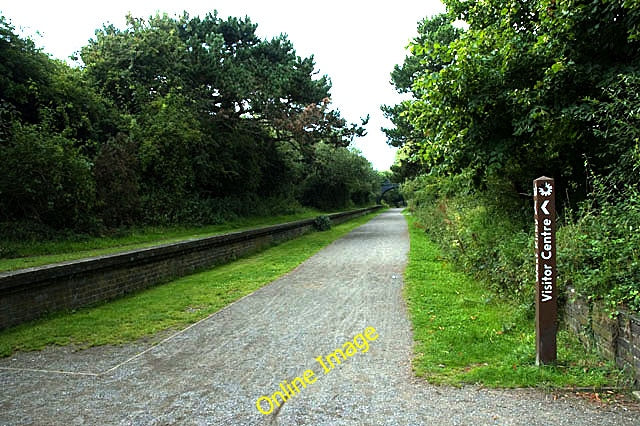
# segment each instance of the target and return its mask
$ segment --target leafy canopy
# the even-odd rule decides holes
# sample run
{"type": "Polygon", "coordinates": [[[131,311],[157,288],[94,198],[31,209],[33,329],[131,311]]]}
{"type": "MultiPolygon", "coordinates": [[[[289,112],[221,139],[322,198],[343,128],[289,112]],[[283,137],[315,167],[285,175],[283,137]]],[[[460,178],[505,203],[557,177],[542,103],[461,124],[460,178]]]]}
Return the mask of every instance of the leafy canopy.
{"type": "Polygon", "coordinates": [[[420,171],[454,175],[466,169],[473,170],[476,183],[483,186],[490,176],[498,176],[510,183],[519,192],[527,191],[533,178],[543,174],[552,175],[564,186],[584,192],[587,173],[585,161],[598,173],[614,173],[618,159],[627,157],[637,144],[636,101],[623,93],[637,93],[637,84],[640,73],[640,41],[637,36],[640,11],[635,1],[609,0],[513,0],[507,1],[489,0],[469,1],[447,0],[447,14],[425,19],[418,26],[419,34],[410,45],[410,53],[402,66],[396,66],[391,78],[398,91],[411,94],[412,98],[395,106],[382,108],[396,127],[386,130],[390,145],[405,147],[409,160],[406,164],[420,164],[420,171]],[[460,18],[468,27],[463,30],[452,24],[460,18]],[[623,130],[622,122],[632,124],[628,130],[623,130]]]}

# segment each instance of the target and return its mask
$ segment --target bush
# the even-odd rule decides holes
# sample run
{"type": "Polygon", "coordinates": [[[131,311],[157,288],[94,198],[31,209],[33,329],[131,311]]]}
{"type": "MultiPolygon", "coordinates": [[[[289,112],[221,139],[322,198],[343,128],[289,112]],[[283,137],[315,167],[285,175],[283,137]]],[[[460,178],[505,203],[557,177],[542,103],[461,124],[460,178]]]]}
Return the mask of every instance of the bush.
{"type": "Polygon", "coordinates": [[[184,198],[178,209],[171,210],[163,209],[161,203],[155,208],[146,211],[146,224],[176,224],[209,225],[219,224],[229,221],[236,220],[241,217],[259,216],[264,217],[300,213],[307,210],[291,197],[276,197],[262,198],[256,194],[250,193],[224,197],[209,197],[194,195],[184,198]]]}
{"type": "Polygon", "coordinates": [[[331,220],[328,216],[324,215],[323,215],[316,217],[314,221],[314,226],[316,230],[321,231],[326,231],[331,229],[331,220]]]}
{"type": "Polygon", "coordinates": [[[354,151],[344,148],[337,148],[321,143],[316,146],[313,164],[311,165],[312,171],[302,184],[301,199],[303,204],[327,211],[343,209],[356,204],[364,205],[375,200],[375,193],[379,191],[379,177],[367,160],[360,156],[358,151],[354,151]]]}
{"type": "Polygon", "coordinates": [[[135,143],[124,136],[120,135],[102,146],[95,160],[94,173],[97,189],[97,198],[99,215],[105,224],[110,227],[116,227],[124,225],[132,225],[140,221],[141,215],[141,207],[139,177],[139,166],[136,154],[137,147],[135,143]]]}
{"type": "Polygon", "coordinates": [[[562,227],[558,233],[558,254],[562,267],[562,283],[571,285],[580,293],[592,299],[603,299],[611,311],[615,312],[623,306],[640,313],[640,192],[637,188],[627,187],[621,194],[619,201],[607,200],[608,192],[597,191],[592,195],[591,202],[584,204],[580,210],[578,219],[562,227]],[[601,203],[594,203],[598,198],[601,203]]]}
{"type": "Polygon", "coordinates": [[[52,135],[35,126],[14,123],[9,141],[0,146],[0,221],[25,222],[37,222],[56,229],[68,228],[74,229],[95,227],[95,220],[92,211],[95,205],[95,190],[90,161],[74,146],[73,141],[58,135],[52,135]]]}
{"type": "MultiPolygon", "coordinates": [[[[439,178],[423,176],[403,185],[403,190],[411,209],[431,239],[441,246],[446,257],[477,277],[484,279],[492,289],[533,309],[535,283],[532,211],[529,200],[523,203],[506,200],[493,190],[475,193],[462,191],[455,178],[439,178]]],[[[640,205],[640,191],[634,187],[627,187],[612,198],[610,187],[600,179],[595,179],[596,187],[588,202],[582,205],[575,220],[567,220],[559,226],[557,235],[558,261],[558,285],[561,290],[570,284],[580,293],[592,299],[600,299],[606,301],[611,311],[615,312],[622,306],[640,312],[640,205]]],[[[571,217],[571,212],[565,212],[564,217],[571,217]]]]}

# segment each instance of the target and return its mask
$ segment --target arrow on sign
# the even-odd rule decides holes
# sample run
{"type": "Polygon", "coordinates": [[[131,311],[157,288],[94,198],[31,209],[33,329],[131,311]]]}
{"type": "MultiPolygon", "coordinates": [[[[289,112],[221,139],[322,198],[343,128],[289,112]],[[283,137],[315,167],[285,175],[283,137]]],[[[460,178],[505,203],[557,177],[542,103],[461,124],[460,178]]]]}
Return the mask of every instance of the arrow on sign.
{"type": "Polygon", "coordinates": [[[549,215],[550,214],[547,208],[547,206],[550,200],[546,200],[542,203],[541,208],[541,210],[547,215],[549,215]]]}

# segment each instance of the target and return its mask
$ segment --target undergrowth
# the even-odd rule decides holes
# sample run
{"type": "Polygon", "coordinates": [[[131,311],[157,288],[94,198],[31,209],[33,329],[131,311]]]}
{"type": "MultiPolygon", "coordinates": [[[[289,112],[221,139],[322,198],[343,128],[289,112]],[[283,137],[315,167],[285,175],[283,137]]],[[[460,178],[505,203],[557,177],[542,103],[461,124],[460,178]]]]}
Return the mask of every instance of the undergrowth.
{"type": "Polygon", "coordinates": [[[535,325],[528,306],[514,302],[498,295],[482,282],[458,270],[443,254],[438,245],[429,239],[416,217],[408,215],[411,243],[409,262],[405,275],[405,291],[414,331],[415,347],[414,372],[433,383],[457,385],[476,384],[493,387],[548,387],[553,388],[626,386],[628,379],[611,363],[601,361],[597,355],[585,351],[578,341],[565,331],[558,334],[558,361],[556,365],[537,367],[535,363],[535,325]]]}
{"type": "MultiPolygon", "coordinates": [[[[437,243],[446,257],[466,272],[482,280],[494,291],[502,296],[533,308],[535,277],[532,273],[535,261],[534,252],[533,206],[531,198],[514,192],[512,188],[502,186],[499,181],[490,183],[484,192],[468,187],[468,177],[463,174],[452,177],[421,176],[405,184],[403,190],[410,209],[433,241],[437,243]]],[[[562,300],[566,286],[570,285],[580,294],[592,300],[604,300],[611,315],[623,308],[640,313],[640,189],[633,187],[616,188],[593,176],[593,189],[588,199],[573,210],[567,206],[559,211],[557,239],[558,261],[558,286],[562,300]]]]}

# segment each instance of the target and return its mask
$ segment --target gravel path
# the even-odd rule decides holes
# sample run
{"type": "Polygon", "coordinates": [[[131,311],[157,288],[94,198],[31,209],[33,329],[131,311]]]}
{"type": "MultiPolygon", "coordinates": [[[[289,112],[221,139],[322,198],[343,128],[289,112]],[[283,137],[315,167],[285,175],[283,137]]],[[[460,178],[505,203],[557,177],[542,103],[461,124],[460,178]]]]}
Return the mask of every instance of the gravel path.
{"type": "Polygon", "coordinates": [[[0,424],[72,425],[76,424],[155,425],[182,424],[205,425],[390,425],[457,424],[640,425],[639,413],[618,408],[604,409],[575,398],[554,399],[550,394],[533,390],[500,391],[469,387],[458,389],[431,386],[412,376],[410,366],[412,335],[402,296],[402,275],[409,246],[406,224],[399,210],[391,209],[321,251],[291,273],[156,346],[144,342],[118,347],[102,347],[73,353],[69,348],[53,348],[37,353],[22,353],[0,361],[0,424]],[[280,383],[290,396],[283,404],[280,383]],[[325,372],[317,357],[329,368],[332,361],[336,367],[325,372]],[[269,414],[260,413],[255,403],[261,396],[261,409],[269,414]],[[343,349],[344,359],[339,352],[326,360],[337,349],[343,349]],[[281,406],[268,401],[274,395],[281,406]]]}

